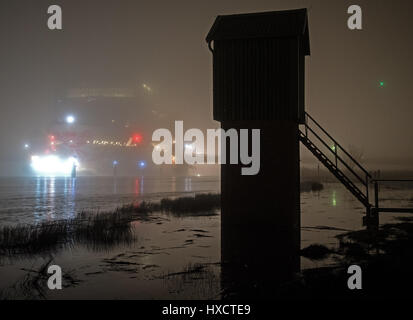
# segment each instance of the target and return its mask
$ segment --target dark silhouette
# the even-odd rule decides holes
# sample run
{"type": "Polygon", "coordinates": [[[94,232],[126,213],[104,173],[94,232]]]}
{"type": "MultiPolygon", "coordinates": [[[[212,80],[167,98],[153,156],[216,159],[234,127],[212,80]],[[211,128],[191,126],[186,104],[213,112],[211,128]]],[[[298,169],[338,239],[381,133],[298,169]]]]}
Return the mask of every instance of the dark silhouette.
{"type": "Polygon", "coordinates": [[[71,176],[72,178],[76,178],[77,171],[77,167],[76,164],[73,163],[72,165],[71,176]]]}
{"type": "Polygon", "coordinates": [[[235,128],[239,134],[239,129],[261,129],[261,167],[258,175],[248,176],[241,175],[241,165],[225,164],[221,165],[222,221],[221,251],[223,267],[222,272],[223,285],[228,297],[268,298],[277,293],[278,284],[291,279],[294,273],[299,271],[300,227],[300,200],[299,152],[298,125],[304,121],[304,86],[305,56],[310,54],[307,15],[306,9],[223,16],[218,16],[206,39],[213,54],[213,79],[214,119],[221,122],[221,126],[224,130],[235,128]]]}

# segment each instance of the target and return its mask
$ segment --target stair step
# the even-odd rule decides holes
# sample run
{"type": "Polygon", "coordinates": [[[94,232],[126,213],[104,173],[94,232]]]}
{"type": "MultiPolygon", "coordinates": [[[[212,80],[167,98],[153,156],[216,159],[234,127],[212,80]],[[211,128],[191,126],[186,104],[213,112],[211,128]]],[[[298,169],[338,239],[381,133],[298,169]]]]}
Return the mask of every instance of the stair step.
{"type": "Polygon", "coordinates": [[[361,202],[366,206],[371,206],[368,202],[367,198],[355,184],[339,169],[336,166],[329,158],[300,131],[299,133],[299,137],[301,141],[307,148],[311,152],[320,160],[331,173],[333,173],[342,184],[361,202]]]}

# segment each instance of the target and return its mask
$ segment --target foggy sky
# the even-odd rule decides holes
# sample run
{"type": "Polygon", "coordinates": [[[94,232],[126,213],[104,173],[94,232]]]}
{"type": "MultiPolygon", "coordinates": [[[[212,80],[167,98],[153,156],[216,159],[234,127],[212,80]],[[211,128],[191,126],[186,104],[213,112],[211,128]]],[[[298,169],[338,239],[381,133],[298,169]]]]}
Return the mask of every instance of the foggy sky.
{"type": "Polygon", "coordinates": [[[219,124],[212,120],[212,58],[204,39],[217,15],[309,7],[309,21],[311,56],[307,59],[306,92],[306,110],[322,123],[344,146],[352,144],[364,149],[366,158],[407,163],[413,157],[412,100],[413,41],[410,33],[413,28],[413,2],[408,0],[334,1],[241,0],[143,1],[35,0],[2,0],[0,6],[1,71],[0,76],[0,175],[10,175],[9,164],[22,156],[22,144],[50,123],[50,113],[56,106],[56,99],[69,88],[88,87],[133,87],[147,82],[154,89],[153,102],[171,115],[171,121],[184,119],[185,127],[214,128],[219,124]],[[357,4],[363,8],[363,31],[350,31],[347,27],[347,6],[357,4]],[[47,6],[59,4],[63,10],[63,31],[50,31],[47,27],[47,6]],[[378,88],[379,81],[385,81],[385,88],[378,88]]]}

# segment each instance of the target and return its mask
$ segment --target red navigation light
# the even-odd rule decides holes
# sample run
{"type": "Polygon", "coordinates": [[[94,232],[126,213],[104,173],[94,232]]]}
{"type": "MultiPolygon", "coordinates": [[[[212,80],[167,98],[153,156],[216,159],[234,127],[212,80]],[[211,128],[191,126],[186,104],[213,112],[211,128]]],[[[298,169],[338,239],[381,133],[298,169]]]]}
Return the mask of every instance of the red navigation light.
{"type": "Polygon", "coordinates": [[[141,143],[143,138],[142,139],[142,135],[138,133],[134,134],[133,133],[132,140],[135,143],[141,143]]]}

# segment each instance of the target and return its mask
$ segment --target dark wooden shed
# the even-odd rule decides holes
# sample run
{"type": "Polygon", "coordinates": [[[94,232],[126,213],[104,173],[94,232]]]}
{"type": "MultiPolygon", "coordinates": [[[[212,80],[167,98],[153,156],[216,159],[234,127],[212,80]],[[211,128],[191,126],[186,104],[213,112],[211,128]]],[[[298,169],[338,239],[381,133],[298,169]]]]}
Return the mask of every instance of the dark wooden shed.
{"type": "Polygon", "coordinates": [[[300,122],[304,121],[304,86],[305,56],[310,54],[309,35],[306,9],[220,16],[217,17],[206,39],[213,54],[213,79],[214,119],[218,121],[235,120],[274,120],[281,119],[300,122]]]}
{"type": "MultiPolygon", "coordinates": [[[[265,296],[272,293],[277,283],[287,280],[299,269],[300,223],[299,124],[304,121],[305,56],[310,54],[309,33],[306,9],[221,16],[217,17],[206,39],[213,54],[213,118],[221,123],[221,127],[226,130],[234,127],[239,133],[241,129],[260,129],[260,146],[261,152],[260,171],[257,175],[241,176],[241,165],[221,164],[221,256],[223,264],[222,275],[224,286],[236,284],[238,292],[244,297],[265,296]]],[[[229,149],[228,143],[224,148],[229,149]]]]}

